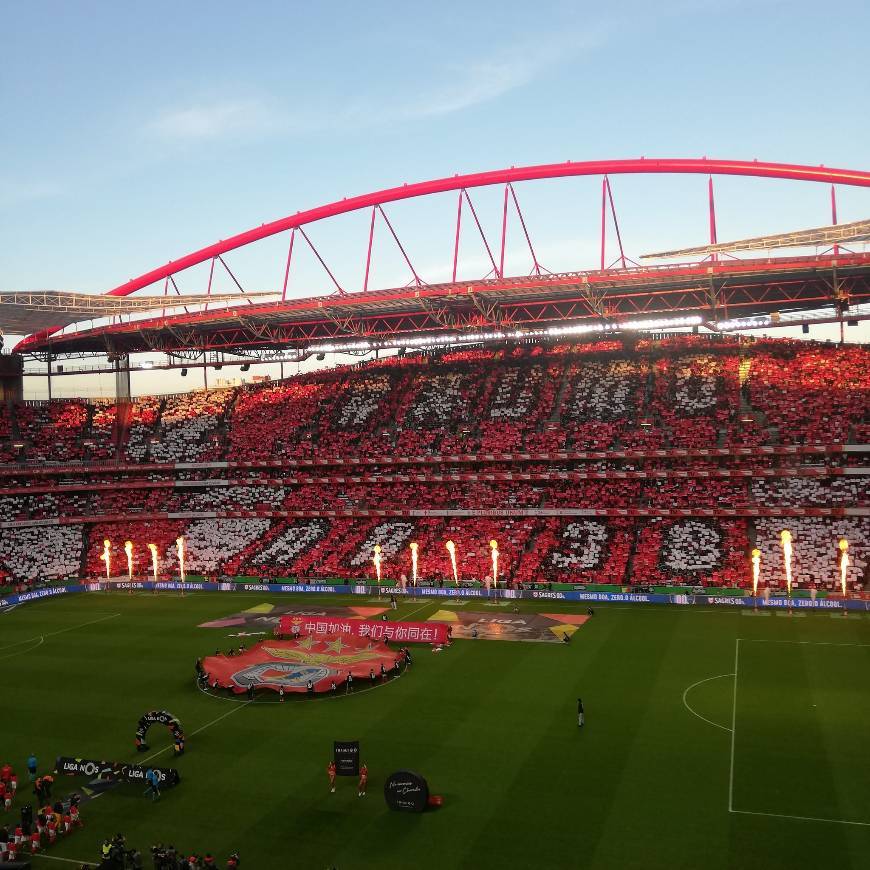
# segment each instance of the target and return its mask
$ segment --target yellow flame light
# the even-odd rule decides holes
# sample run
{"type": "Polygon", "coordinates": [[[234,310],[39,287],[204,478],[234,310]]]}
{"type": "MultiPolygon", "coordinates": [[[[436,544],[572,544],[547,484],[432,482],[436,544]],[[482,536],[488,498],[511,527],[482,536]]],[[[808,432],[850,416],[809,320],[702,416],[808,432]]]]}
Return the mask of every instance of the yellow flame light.
{"type": "Polygon", "coordinates": [[[376,572],[377,583],[380,585],[381,579],[381,545],[374,545],[374,555],[373,560],[376,572]]]}
{"type": "Polygon", "coordinates": [[[418,554],[418,542],[411,542],[409,546],[411,551],[412,567],[412,582],[415,587],[417,584],[418,554]]]}
{"type": "Polygon", "coordinates": [[[792,536],[789,530],[782,530],[780,536],[783,553],[784,565],[786,576],[788,596],[791,596],[792,582],[792,536]]]}
{"type": "Polygon", "coordinates": [[[185,553],[184,538],[180,536],[176,540],[176,547],[179,563],[180,578],[182,583],[185,581],[185,553]]]}
{"type": "Polygon", "coordinates": [[[491,549],[492,563],[492,573],[494,586],[497,586],[498,576],[498,565],[499,553],[497,541],[493,539],[488,543],[491,549]]]}
{"type": "Polygon", "coordinates": [[[149,543],[147,547],[151,553],[153,573],[155,585],[158,581],[158,554],[157,545],[153,543],[149,543]]]}
{"type": "Polygon", "coordinates": [[[452,540],[448,540],[445,545],[445,546],[449,553],[454,577],[454,582],[458,587],[458,575],[455,544],[452,540]]]}
{"type": "Polygon", "coordinates": [[[132,582],[133,564],[133,545],[131,541],[127,540],[124,545],[124,549],[127,559],[128,577],[132,582]]]}
{"type": "Polygon", "coordinates": [[[753,597],[757,596],[757,592],[760,570],[761,551],[756,548],[752,550],[751,556],[753,580],[753,597]]]}
{"type": "Polygon", "coordinates": [[[103,552],[99,558],[104,561],[106,568],[106,575],[108,581],[110,579],[111,569],[111,556],[110,552],[111,548],[111,543],[108,539],[104,539],[103,545],[104,547],[103,552]]]}
{"type": "Polygon", "coordinates": [[[838,546],[841,552],[840,565],[840,577],[842,594],[845,599],[847,593],[847,571],[849,563],[848,549],[849,545],[847,539],[843,538],[839,541],[838,546]]]}

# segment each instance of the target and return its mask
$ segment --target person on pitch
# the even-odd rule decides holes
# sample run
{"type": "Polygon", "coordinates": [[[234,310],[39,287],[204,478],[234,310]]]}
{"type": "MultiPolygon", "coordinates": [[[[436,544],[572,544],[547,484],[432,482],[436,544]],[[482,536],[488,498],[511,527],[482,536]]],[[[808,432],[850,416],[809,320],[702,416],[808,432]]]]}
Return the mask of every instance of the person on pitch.
{"type": "Polygon", "coordinates": [[[349,693],[353,691],[353,677],[352,672],[348,671],[346,683],[346,693],[349,693]]]}
{"type": "Polygon", "coordinates": [[[366,795],[368,772],[366,763],[363,763],[360,768],[359,774],[358,797],[361,797],[366,795]]]}
{"type": "Polygon", "coordinates": [[[578,727],[583,727],[585,723],[585,714],[582,699],[578,697],[577,702],[578,727]]]}
{"type": "Polygon", "coordinates": [[[36,778],[37,768],[37,758],[35,754],[31,753],[27,760],[27,765],[30,782],[34,782],[36,778]]]}
{"type": "Polygon", "coordinates": [[[336,766],[334,760],[329,762],[327,770],[329,779],[330,789],[330,793],[335,793],[336,766]]]}
{"type": "Polygon", "coordinates": [[[144,793],[146,795],[150,793],[152,797],[152,801],[157,801],[160,797],[160,792],[159,787],[160,783],[159,774],[152,769],[148,769],[145,774],[145,778],[148,785],[144,793]]]}

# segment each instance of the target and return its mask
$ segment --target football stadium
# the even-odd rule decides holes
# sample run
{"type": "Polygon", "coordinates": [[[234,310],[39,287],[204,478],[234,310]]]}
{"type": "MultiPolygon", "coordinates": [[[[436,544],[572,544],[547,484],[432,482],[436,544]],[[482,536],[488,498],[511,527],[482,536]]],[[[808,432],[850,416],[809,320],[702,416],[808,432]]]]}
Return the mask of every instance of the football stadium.
{"type": "Polygon", "coordinates": [[[579,159],[430,174],[367,188],[348,173],[350,193],[208,240],[193,209],[174,216],[185,235],[144,262],[145,244],[120,280],[73,290],[0,290],[0,667],[0,867],[309,868],[862,868],[870,855],[870,349],[870,171],[810,163],[705,157],[584,159],[579,159]],[[586,196],[593,244],[558,256],[543,214],[560,189],[586,196]],[[689,191],[693,221],[653,227],[689,191]]]}

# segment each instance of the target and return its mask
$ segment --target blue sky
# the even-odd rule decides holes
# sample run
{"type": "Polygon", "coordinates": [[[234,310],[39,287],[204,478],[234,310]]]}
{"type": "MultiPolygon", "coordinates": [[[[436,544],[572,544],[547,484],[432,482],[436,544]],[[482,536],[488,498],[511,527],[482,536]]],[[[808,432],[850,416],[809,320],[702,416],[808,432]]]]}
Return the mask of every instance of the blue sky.
{"type": "MultiPolygon", "coordinates": [[[[69,289],[100,292],[173,257],[243,229],[323,202],[407,181],[518,164],[634,156],[716,156],[867,168],[870,120],[864,86],[870,6],[865,2],[838,3],[835,14],[803,2],[686,2],[667,3],[225,3],[5,3],[0,10],[0,106],[0,285],[5,289],[69,289]]],[[[625,177],[612,179],[628,254],[706,241],[706,179],[625,177]]],[[[517,191],[543,264],[552,269],[594,267],[597,258],[598,180],[522,184],[517,191]]],[[[716,180],[720,239],[822,224],[828,220],[828,191],[819,185],[725,179],[716,180]]],[[[424,279],[439,280],[448,272],[455,198],[451,195],[429,203],[395,205],[387,210],[424,279]]],[[[349,290],[360,285],[368,216],[357,215],[312,228],[312,236],[349,290]]],[[[269,289],[280,283],[287,240],[275,239],[228,259],[246,288],[269,289]]],[[[407,270],[383,233],[378,237],[374,283],[405,283],[407,270]]],[[[304,296],[328,289],[314,258],[300,254],[290,291],[304,296]]],[[[868,191],[842,190],[839,195],[841,222],[870,215],[868,191]]],[[[499,191],[484,191],[474,197],[493,240],[499,221],[499,191]]],[[[463,269],[480,278],[483,250],[471,234],[463,237],[463,269]]],[[[528,271],[520,237],[509,236],[508,263],[516,272],[528,271]]],[[[203,273],[192,270],[179,281],[185,293],[204,290],[203,273]]]]}

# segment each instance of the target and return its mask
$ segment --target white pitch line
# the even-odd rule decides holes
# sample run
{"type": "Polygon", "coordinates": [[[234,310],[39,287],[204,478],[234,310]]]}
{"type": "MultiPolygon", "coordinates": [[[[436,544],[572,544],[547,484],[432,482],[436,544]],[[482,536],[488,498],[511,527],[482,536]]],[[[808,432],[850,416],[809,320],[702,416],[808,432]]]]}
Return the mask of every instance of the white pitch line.
{"type": "Polygon", "coordinates": [[[0,647],[0,652],[19,646],[39,640],[44,640],[44,635],[39,635],[28,639],[16,642],[0,647]]]}
{"type": "Polygon", "coordinates": [[[81,628],[111,619],[121,616],[121,613],[114,613],[109,615],[102,617],[83,623],[56,631],[47,633],[43,637],[48,637],[55,636],[63,633],[81,628]]]}
{"type": "Polygon", "coordinates": [[[735,658],[734,675],[733,698],[731,738],[730,772],[729,775],[729,796],[728,807],[730,813],[732,811],[733,803],[733,793],[734,771],[736,726],[736,714],[737,692],[739,665],[739,644],[740,640],[738,637],[735,641],[735,658]]]}
{"type": "Polygon", "coordinates": [[[31,855],[28,853],[26,857],[30,859],[39,858],[76,864],[82,867],[97,867],[97,865],[87,861],[82,861],[74,859],[71,859],[39,853],[35,855],[31,855]]]}
{"type": "Polygon", "coordinates": [[[6,655],[0,657],[0,661],[28,653],[42,645],[47,637],[52,637],[70,631],[120,616],[120,613],[116,613],[93,620],[77,625],[68,627],[57,631],[51,632],[11,644],[5,647],[0,647],[0,651],[29,643],[37,642],[33,647],[6,655]]]}
{"type": "Polygon", "coordinates": [[[726,677],[734,677],[734,673],[729,673],[706,678],[698,681],[689,686],[684,692],[682,697],[683,703],[687,710],[698,718],[707,723],[728,732],[732,731],[732,729],[710,720],[698,713],[688,704],[686,699],[689,692],[697,686],[710,681],[726,677]]]}
{"type": "Polygon", "coordinates": [[[38,637],[29,639],[29,641],[23,641],[18,644],[14,644],[11,646],[16,646],[25,643],[31,643],[34,641],[39,641],[35,645],[26,649],[17,652],[9,653],[8,655],[0,656],[0,660],[4,660],[21,655],[25,654],[41,646],[44,642],[44,636],[40,636],[38,637]]]}
{"type": "MultiPolygon", "coordinates": [[[[672,608],[677,607],[676,605],[660,605],[646,606],[642,603],[631,605],[617,605],[599,601],[582,600],[581,605],[598,606],[604,611],[617,610],[625,610],[652,613],[650,612],[670,613],[674,612],[672,608]]],[[[700,608],[693,605],[680,606],[679,613],[710,613],[734,615],[743,611],[743,607],[734,607],[700,608]]]]}
{"type": "Polygon", "coordinates": [[[795,815],[750,811],[733,809],[729,809],[729,812],[737,814],[745,814],[759,816],[807,821],[823,822],[849,825],[870,827],[870,822],[855,821],[817,817],[807,817],[795,815]]]}
{"type": "MultiPolygon", "coordinates": [[[[242,708],[243,707],[236,707],[219,716],[215,719],[207,723],[189,734],[190,738],[198,734],[242,708]]],[[[168,746],[148,756],[137,763],[141,765],[162,754],[173,749],[173,746],[168,746]]],[[[243,704],[243,706],[254,702],[248,701],[243,704]]]]}
{"type": "Polygon", "coordinates": [[[426,603],[407,614],[402,618],[405,619],[410,616],[429,606],[430,606],[431,602],[426,602],[426,603]]]}
{"type": "Polygon", "coordinates": [[[841,647],[870,647],[870,644],[858,643],[823,642],[769,639],[763,639],[752,638],[748,639],[740,639],[746,642],[755,642],[778,643],[804,645],[819,645],[841,647]]]}

